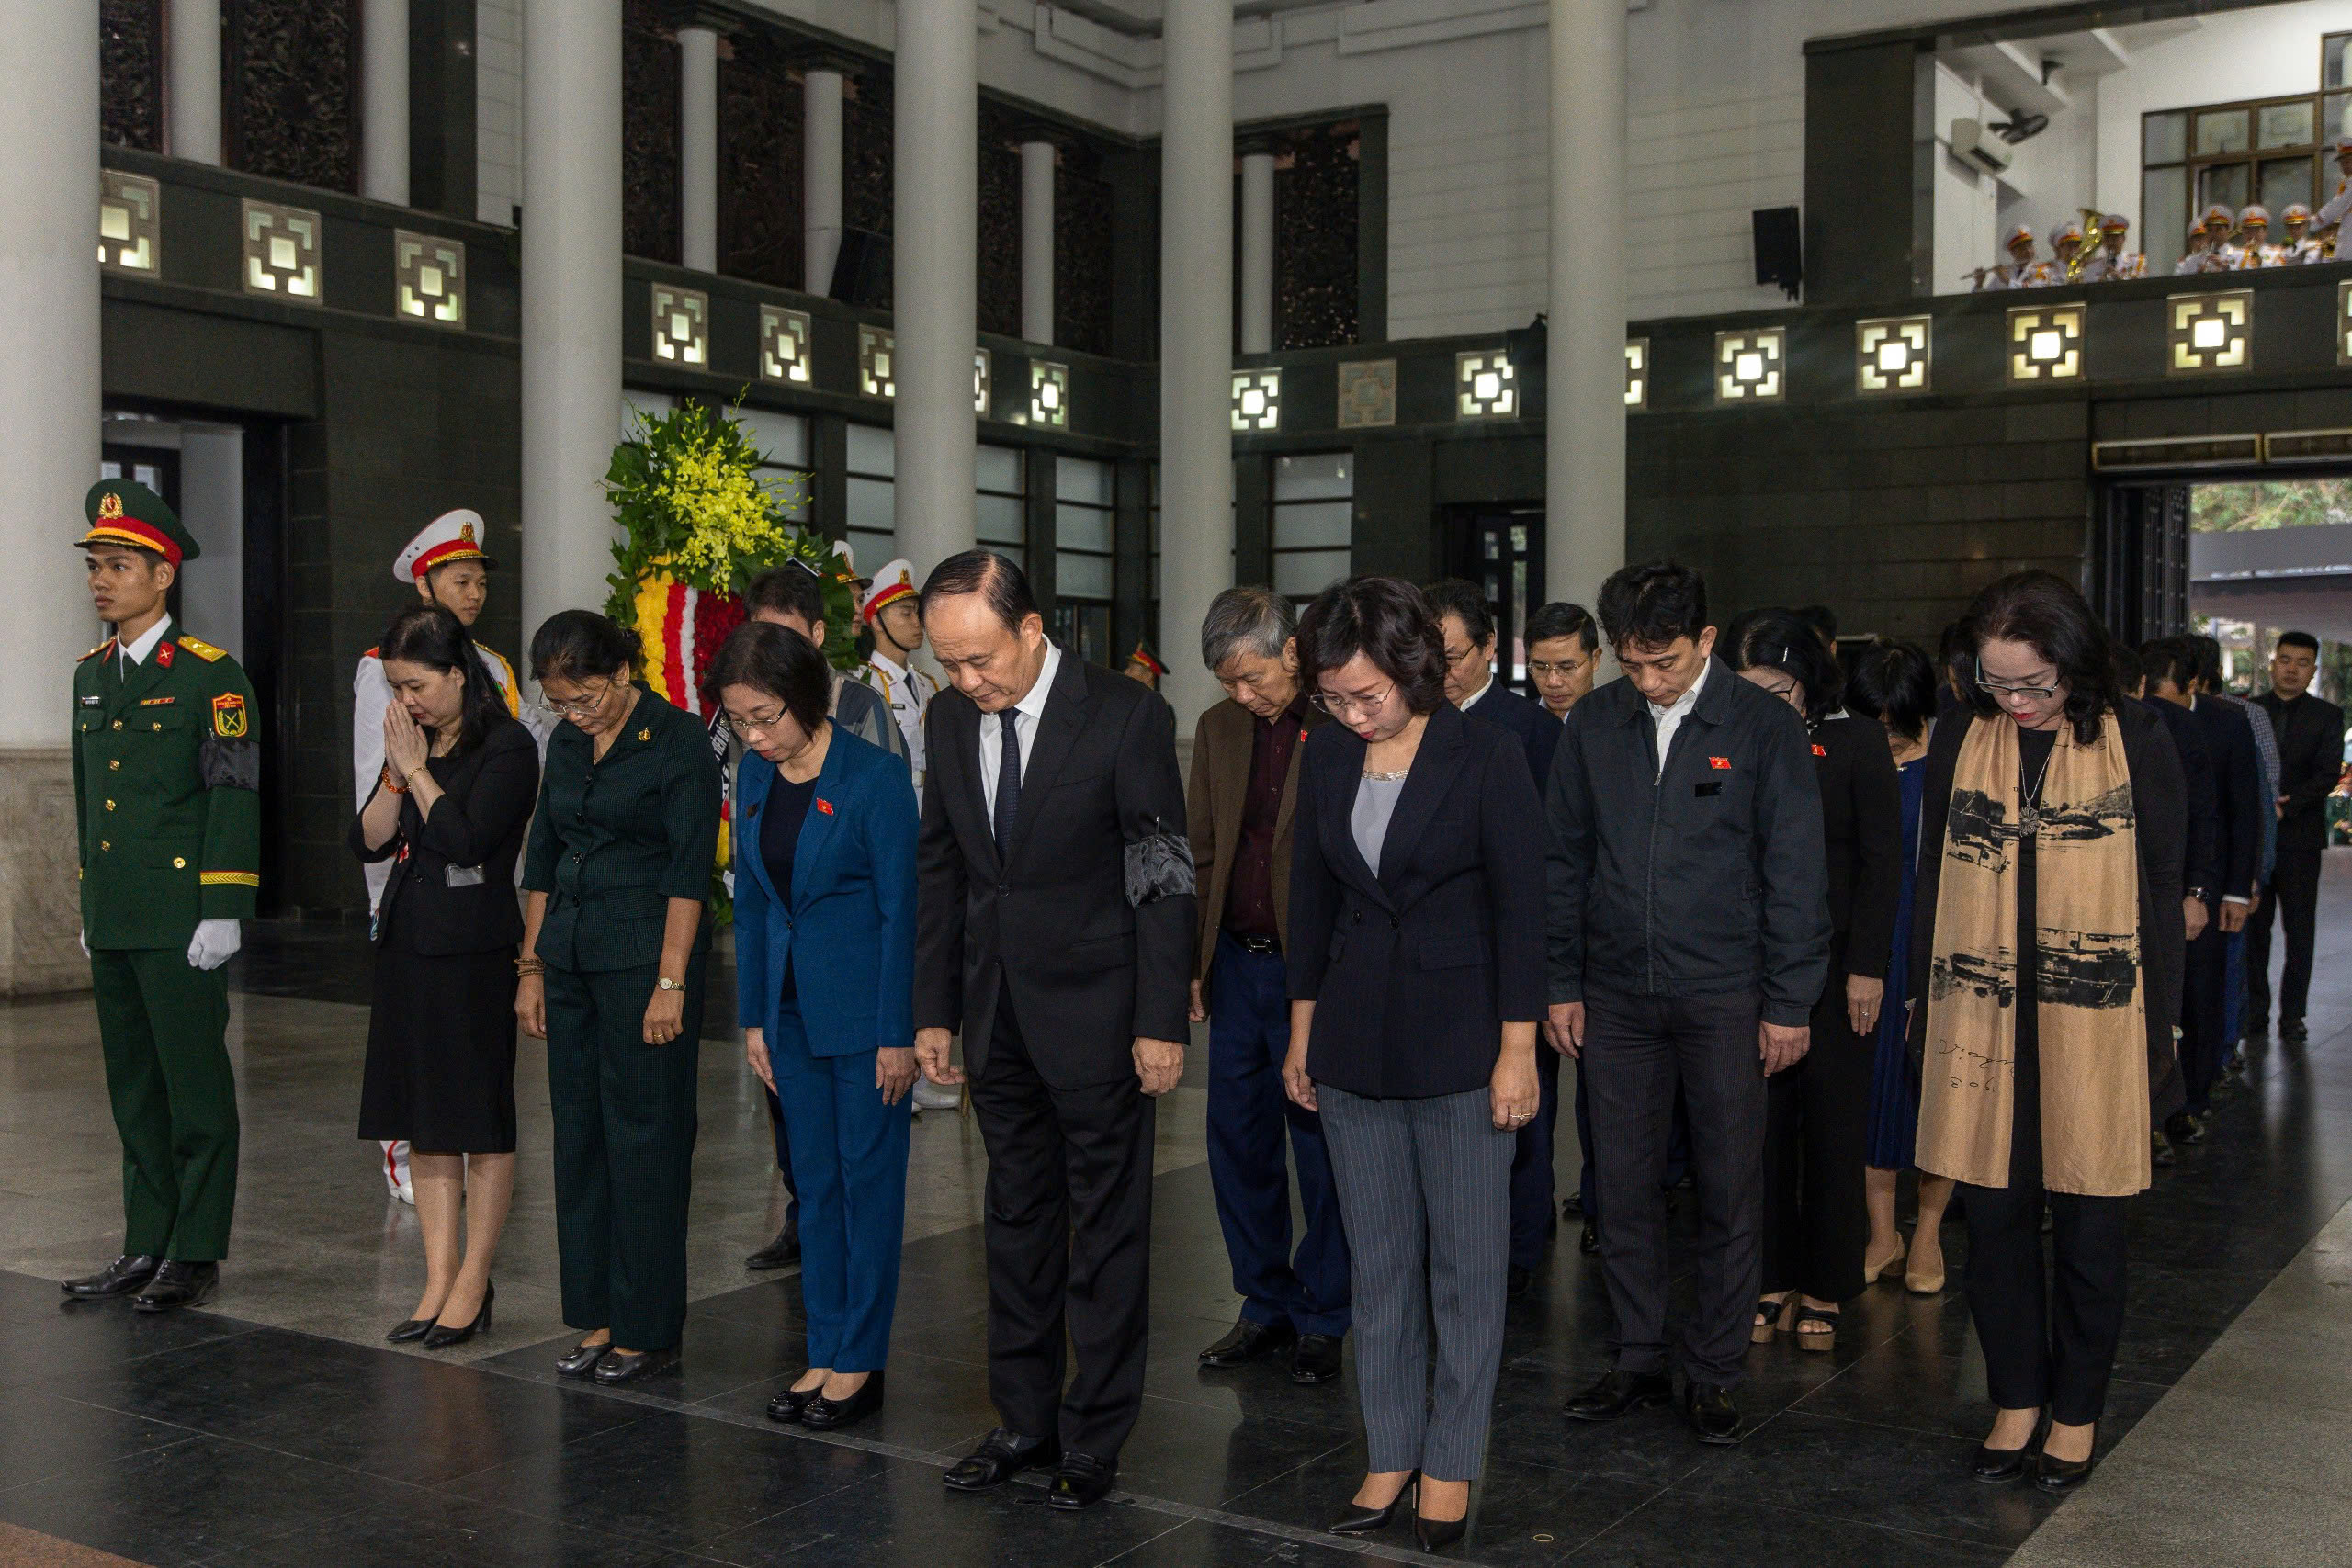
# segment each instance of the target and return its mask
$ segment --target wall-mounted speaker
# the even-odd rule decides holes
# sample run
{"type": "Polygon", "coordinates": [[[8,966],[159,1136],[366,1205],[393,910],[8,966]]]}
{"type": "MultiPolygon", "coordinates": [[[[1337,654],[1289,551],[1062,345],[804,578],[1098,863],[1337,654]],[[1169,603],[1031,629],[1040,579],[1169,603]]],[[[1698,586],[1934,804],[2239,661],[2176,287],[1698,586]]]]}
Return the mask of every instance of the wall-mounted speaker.
{"type": "Polygon", "coordinates": [[[1792,206],[1754,210],[1751,215],[1756,284],[1780,286],[1792,301],[1800,299],[1804,276],[1802,220],[1800,208],[1792,206]]]}

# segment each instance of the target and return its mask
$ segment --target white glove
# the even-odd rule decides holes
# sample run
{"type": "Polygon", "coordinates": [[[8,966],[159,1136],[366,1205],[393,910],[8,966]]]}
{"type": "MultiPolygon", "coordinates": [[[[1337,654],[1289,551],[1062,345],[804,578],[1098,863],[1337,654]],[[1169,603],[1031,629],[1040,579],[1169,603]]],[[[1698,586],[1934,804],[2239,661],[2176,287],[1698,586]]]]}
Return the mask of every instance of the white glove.
{"type": "Polygon", "coordinates": [[[187,962],[199,972],[216,969],[240,950],[242,940],[241,922],[232,919],[209,919],[199,921],[187,952],[187,962]]]}
{"type": "Polygon", "coordinates": [[[77,939],[80,942],[81,950],[85,959],[91,958],[93,955],[87,943],[85,931],[77,931],[77,939]]]}

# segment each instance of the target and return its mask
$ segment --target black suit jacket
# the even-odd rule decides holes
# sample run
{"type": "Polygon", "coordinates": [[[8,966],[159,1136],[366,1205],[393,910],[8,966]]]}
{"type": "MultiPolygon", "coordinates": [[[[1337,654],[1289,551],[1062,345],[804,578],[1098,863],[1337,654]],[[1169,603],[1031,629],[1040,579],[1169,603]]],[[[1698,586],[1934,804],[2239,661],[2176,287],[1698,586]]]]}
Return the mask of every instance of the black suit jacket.
{"type": "Polygon", "coordinates": [[[1893,926],[1901,894],[1902,870],[1901,788],[1883,726],[1873,719],[1838,716],[1813,726],[1811,739],[1822,798],[1831,929],[1831,962],[1824,996],[1843,1010],[1843,977],[1886,978],[1893,926]]]}
{"type": "Polygon", "coordinates": [[[2345,718],[2342,709],[2307,693],[2290,703],[2281,701],[2273,692],[2253,699],[2269,715],[2277,735],[2281,764],[2279,793],[2286,800],[2278,826],[2278,847],[2280,851],[2311,852],[2325,847],[2325,800],[2342,775],[2345,718]]]}
{"type": "Polygon", "coordinates": [[[1029,1054],[1049,1086],[1065,1089],[1106,1083],[1132,1074],[1135,1037],[1185,1042],[1196,913],[1193,895],[1164,897],[1134,908],[1125,898],[1125,848],[1156,832],[1184,833],[1186,805],[1174,755],[1173,710],[1147,687],[1064,651],[1023,774],[1019,809],[1009,846],[999,855],[979,773],[983,724],[989,766],[999,752],[995,721],[954,690],[940,694],[925,714],[927,768],[918,858],[920,878],[914,1026],[962,1030],[967,1069],[983,1076],[1001,989],[1007,987],[1029,1054]]]}
{"type": "Polygon", "coordinates": [[[2208,904],[2219,903],[2222,869],[2218,855],[2219,805],[2211,761],[2203,739],[2203,727],[2191,712],[2164,699],[2143,699],[2141,705],[2155,714],[2169,735],[2179,756],[2185,784],[2188,816],[2184,888],[2204,888],[2208,904]]]}
{"type": "Polygon", "coordinates": [[[1474,705],[1464,711],[1471,717],[1504,728],[1519,738],[1523,744],[1531,775],[1540,794],[1548,776],[1564,725],[1538,704],[1503,687],[1498,679],[1493,682],[1474,705]]]}
{"type": "Polygon", "coordinates": [[[2249,897],[2258,885],[2264,834],[2263,813],[2271,809],[2267,781],[2246,713],[2227,703],[2199,696],[2191,714],[2199,722],[2212,772],[2216,803],[2215,860],[2220,868],[2219,895],[2249,897]]]}
{"type": "Polygon", "coordinates": [[[1324,726],[1307,739],[1295,821],[1288,965],[1291,998],[1316,1001],[1307,1066],[1315,1081],[1366,1097],[1426,1098],[1484,1088],[1491,1079],[1504,1022],[1539,1021],[1544,1014],[1544,844],[1539,804],[1519,743],[1500,727],[1474,723],[1449,704],[1432,714],[1383,840],[1376,877],[1355,844],[1351,819],[1367,749],[1363,739],[1341,725],[1324,726]]]}
{"type": "Polygon", "coordinates": [[[406,852],[387,885],[373,933],[379,942],[391,931],[396,910],[405,945],[420,954],[434,956],[494,951],[517,945],[524,932],[514,877],[538,789],[540,765],[536,743],[526,727],[511,719],[492,728],[481,743],[456,757],[429,764],[443,794],[428,818],[421,817],[413,794],[401,800],[397,835],[378,850],[368,850],[356,816],[348,831],[348,844],[364,863],[379,862],[406,852]]]}

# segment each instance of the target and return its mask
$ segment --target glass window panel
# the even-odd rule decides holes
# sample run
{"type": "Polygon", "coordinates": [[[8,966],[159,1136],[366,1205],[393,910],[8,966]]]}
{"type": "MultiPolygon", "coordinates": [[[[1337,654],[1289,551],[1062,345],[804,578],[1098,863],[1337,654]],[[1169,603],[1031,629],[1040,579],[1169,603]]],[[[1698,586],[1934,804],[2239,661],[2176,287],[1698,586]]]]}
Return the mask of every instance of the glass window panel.
{"type": "Polygon", "coordinates": [[[1277,502],[1352,497],[1352,453],[1332,453],[1278,457],[1275,461],[1272,483],[1272,498],[1277,502]]]}
{"type": "Polygon", "coordinates": [[[1057,596],[1082,599],[1109,600],[1113,595],[1113,559],[1107,556],[1058,552],[1056,558],[1057,596]]]}
{"type": "Polygon", "coordinates": [[[806,521],[810,513],[813,477],[805,469],[763,466],[754,470],[754,480],[779,502],[787,516],[798,521],[806,521]]]}
{"type": "Polygon", "coordinates": [[[2248,148],[2248,111],[2242,109],[2199,112],[2195,126],[2195,150],[2199,157],[2244,152],[2248,148]]]}
{"type": "Polygon", "coordinates": [[[2256,147],[2263,150],[2311,145],[2314,139],[2316,104],[2312,99],[2300,99],[2288,102],[2259,107],[2256,111],[2256,147]]]}
{"type": "Polygon", "coordinates": [[[2328,147],[2334,147],[2336,138],[2352,130],[2352,92],[2329,94],[2323,101],[2323,123],[2320,140],[2328,147]]]}
{"type": "Polygon", "coordinates": [[[1011,546],[1017,550],[1025,541],[1025,502],[1020,497],[982,494],[976,498],[976,537],[989,544],[1011,546]]]}
{"type": "Polygon", "coordinates": [[[851,528],[845,534],[852,549],[854,560],[861,572],[869,574],[898,557],[894,533],[879,533],[851,528]]]}
{"type": "Polygon", "coordinates": [[[741,406],[733,411],[754,448],[774,465],[804,468],[810,465],[808,423],[805,417],[741,406]]]}
{"type": "Polygon", "coordinates": [[[2352,33],[2336,33],[2324,37],[2322,83],[2324,88],[2352,86],[2352,75],[2347,75],[2347,45],[2352,45],[2352,33]]]}
{"type": "Polygon", "coordinates": [[[1064,503],[1057,507],[1056,526],[1057,544],[1062,547],[1102,551],[1107,553],[1113,550],[1113,513],[1099,508],[1064,503]]]}
{"type": "Polygon", "coordinates": [[[977,450],[976,478],[978,490],[1020,494],[1024,492],[1023,475],[1023,452],[1018,448],[981,444],[977,450]]]}
{"type": "Polygon", "coordinates": [[[2259,165],[2259,201],[2273,214],[2272,238],[2278,238],[2278,216],[2285,206],[2297,202],[2314,205],[2314,158],[2308,154],[2286,158],[2267,160],[2259,165]]]}
{"type": "Polygon", "coordinates": [[[1065,456],[1057,458],[1056,466],[1056,493],[1058,500],[1107,507],[1114,503],[1114,469],[1110,463],[1074,458],[1065,456]]]}
{"type": "Polygon", "coordinates": [[[2250,165],[2243,163],[2208,165],[2199,172],[2199,198],[2200,205],[2223,205],[2235,211],[2249,201],[2250,165]]]}
{"type": "Polygon", "coordinates": [[[852,477],[847,479],[846,526],[853,530],[863,529],[875,532],[895,533],[895,510],[894,485],[889,481],[852,477]]]}
{"type": "Polygon", "coordinates": [[[1274,590],[1289,598],[1310,598],[1351,573],[1351,554],[1345,550],[1280,552],[1273,557],[1274,590]]]}
{"type": "Polygon", "coordinates": [[[1349,500],[1279,505],[1272,510],[1273,547],[1276,550],[1312,547],[1347,547],[1351,544],[1352,503],[1349,500]]]}
{"type": "Polygon", "coordinates": [[[2186,248],[2186,231],[2188,220],[2188,171],[2183,166],[2146,170],[2143,176],[2142,240],[2151,276],[2167,276],[2186,248]]]}
{"type": "Polygon", "coordinates": [[[2157,164],[2181,162],[2186,156],[2187,116],[2182,111],[2144,115],[2143,119],[2143,164],[2157,164]]]}
{"type": "Polygon", "coordinates": [[[852,423],[847,428],[847,467],[850,472],[887,476],[895,474],[895,438],[891,429],[852,423]]]}

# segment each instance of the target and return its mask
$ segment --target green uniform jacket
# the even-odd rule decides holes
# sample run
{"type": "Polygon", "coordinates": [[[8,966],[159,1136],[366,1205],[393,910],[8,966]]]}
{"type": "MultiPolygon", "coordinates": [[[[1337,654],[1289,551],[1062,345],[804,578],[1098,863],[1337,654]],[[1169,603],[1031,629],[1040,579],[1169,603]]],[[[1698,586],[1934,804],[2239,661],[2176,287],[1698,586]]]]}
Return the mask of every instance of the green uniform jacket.
{"type": "MultiPolygon", "coordinates": [[[[559,724],[550,739],[522,881],[526,890],[549,896],[535,953],[551,967],[589,973],[653,964],[661,960],[669,897],[704,900],[710,890],[719,827],[721,778],[702,724],[639,684],[637,706],[601,760],[594,759],[593,741],[573,724],[559,724]]],[[[696,951],[707,945],[711,922],[705,919],[697,931],[696,951]]]]}
{"type": "Polygon", "coordinates": [[[198,639],[174,630],[158,642],[142,664],[126,666],[112,639],[82,659],[74,677],[74,766],[85,940],[94,951],[184,947],[202,919],[248,919],[254,914],[259,878],[258,748],[252,734],[255,704],[244,672],[232,658],[198,639]]]}

